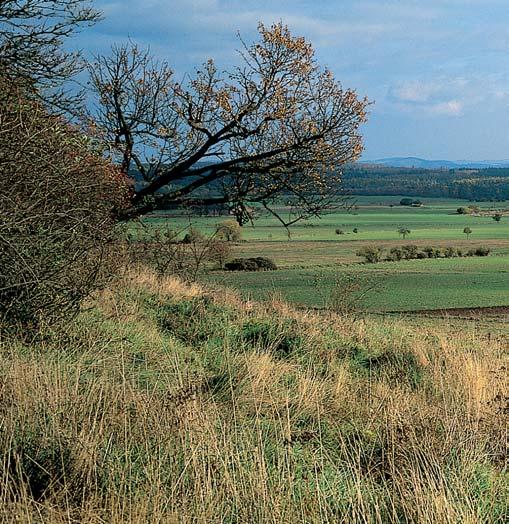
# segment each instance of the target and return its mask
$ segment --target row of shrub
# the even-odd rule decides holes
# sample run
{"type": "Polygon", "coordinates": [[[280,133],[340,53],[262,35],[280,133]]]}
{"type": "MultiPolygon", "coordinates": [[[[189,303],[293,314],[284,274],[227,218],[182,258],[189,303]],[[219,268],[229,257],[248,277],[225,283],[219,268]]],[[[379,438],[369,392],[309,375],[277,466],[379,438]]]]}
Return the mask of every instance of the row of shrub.
{"type": "Polygon", "coordinates": [[[364,247],[356,252],[357,256],[364,257],[366,262],[371,263],[375,263],[385,261],[394,261],[418,259],[445,258],[480,256],[487,256],[491,253],[489,248],[482,246],[465,250],[451,246],[443,247],[438,247],[428,246],[421,248],[415,245],[406,245],[399,247],[393,247],[386,253],[385,249],[377,246],[370,246],[364,247]]]}

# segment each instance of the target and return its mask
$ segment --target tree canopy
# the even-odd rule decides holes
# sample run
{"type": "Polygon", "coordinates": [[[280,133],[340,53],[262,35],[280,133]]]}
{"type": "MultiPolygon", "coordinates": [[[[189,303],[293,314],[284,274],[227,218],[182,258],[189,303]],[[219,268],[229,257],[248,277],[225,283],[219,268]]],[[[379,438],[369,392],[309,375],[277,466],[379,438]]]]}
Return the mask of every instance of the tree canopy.
{"type": "Polygon", "coordinates": [[[285,226],[301,218],[318,214],[336,198],[342,165],[357,160],[363,149],[359,128],[366,119],[367,100],[359,98],[353,90],[343,88],[330,71],[318,66],[312,46],[304,38],[293,36],[285,25],[279,23],[269,27],[259,24],[259,40],[249,45],[241,39],[240,65],[222,74],[211,59],[184,82],[177,81],[169,65],[152,58],[149,52],[131,44],[115,47],[110,56],[98,56],[90,68],[91,81],[98,102],[94,119],[126,173],[136,172],[143,182],[137,186],[131,207],[125,216],[132,217],[157,208],[162,201],[170,201],[177,205],[205,205],[226,203],[239,222],[243,223],[251,218],[250,203],[256,202],[275,214],[285,226]],[[282,198],[293,213],[284,219],[273,205],[282,198]]]}
{"type": "Polygon", "coordinates": [[[31,93],[40,95],[44,92],[46,98],[53,106],[62,107],[69,98],[63,94],[62,84],[80,70],[83,66],[78,53],[66,51],[63,46],[64,41],[82,28],[93,24],[100,19],[100,13],[92,8],[88,0],[1,0],[0,5],[0,69],[2,73],[12,77],[18,77],[31,82],[39,88],[31,93]],[[50,95],[48,89],[53,90],[50,95]]]}

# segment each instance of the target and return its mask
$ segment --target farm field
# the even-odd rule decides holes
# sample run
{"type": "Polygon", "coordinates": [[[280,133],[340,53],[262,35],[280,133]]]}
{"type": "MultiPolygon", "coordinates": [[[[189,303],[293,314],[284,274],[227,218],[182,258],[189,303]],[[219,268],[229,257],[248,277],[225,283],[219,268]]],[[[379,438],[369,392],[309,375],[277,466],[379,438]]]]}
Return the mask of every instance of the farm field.
{"type": "Polygon", "coordinates": [[[266,298],[273,294],[280,294],[285,299],[302,305],[318,307],[324,306],[340,273],[359,277],[359,281],[367,277],[373,288],[365,297],[360,298],[360,305],[370,311],[412,311],[425,309],[469,308],[507,305],[509,301],[509,266],[507,257],[494,257],[490,259],[466,259],[420,260],[319,268],[287,268],[268,273],[224,272],[214,274],[214,280],[230,287],[241,289],[246,295],[256,299],[266,298]]]}
{"type": "MultiPolygon", "coordinates": [[[[423,208],[399,206],[400,197],[361,197],[352,199],[353,207],[328,214],[322,218],[301,222],[291,228],[291,239],[274,218],[265,216],[257,218],[252,226],[244,226],[242,234],[243,241],[234,245],[233,257],[265,256],[273,259],[281,269],[274,272],[257,272],[253,273],[214,271],[206,277],[211,281],[239,289],[247,296],[256,299],[265,298],[275,293],[287,300],[304,306],[323,307],[338,279],[350,276],[369,283],[374,289],[358,301],[363,308],[375,312],[410,311],[434,309],[486,307],[509,305],[509,216],[496,223],[490,216],[461,215],[456,213],[456,208],[471,205],[468,201],[439,199],[425,199],[423,208]],[[490,248],[491,256],[445,259],[431,259],[367,264],[355,253],[364,246],[379,246],[386,250],[407,244],[440,247],[454,246],[465,251],[482,245],[490,248]],[[406,239],[401,238],[397,231],[401,226],[411,230],[406,239]],[[468,226],[472,231],[468,239],[462,231],[468,226]]],[[[203,233],[212,233],[217,223],[226,217],[172,217],[170,221],[161,215],[144,219],[150,227],[170,226],[174,229],[183,230],[191,224],[203,233]]],[[[484,211],[506,210],[506,203],[475,203],[484,211]]]]}

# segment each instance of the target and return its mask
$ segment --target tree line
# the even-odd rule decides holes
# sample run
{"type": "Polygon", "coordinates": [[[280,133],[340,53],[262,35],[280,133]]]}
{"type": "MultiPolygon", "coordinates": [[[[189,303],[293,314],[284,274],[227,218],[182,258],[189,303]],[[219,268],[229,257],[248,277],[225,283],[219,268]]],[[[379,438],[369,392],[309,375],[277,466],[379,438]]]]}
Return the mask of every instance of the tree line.
{"type": "Polygon", "coordinates": [[[438,169],[394,168],[382,166],[372,166],[359,164],[344,166],[342,180],[344,189],[352,194],[363,195],[408,195],[422,197],[433,197],[462,199],[483,201],[490,200],[509,200],[509,168],[463,169],[454,169],[450,170],[438,169]]]}

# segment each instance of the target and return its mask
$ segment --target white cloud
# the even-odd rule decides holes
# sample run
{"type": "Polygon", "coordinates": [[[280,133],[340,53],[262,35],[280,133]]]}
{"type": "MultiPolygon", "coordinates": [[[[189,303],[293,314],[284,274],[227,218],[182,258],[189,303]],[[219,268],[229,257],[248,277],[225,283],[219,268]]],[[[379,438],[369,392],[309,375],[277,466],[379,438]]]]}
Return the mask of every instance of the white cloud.
{"type": "Polygon", "coordinates": [[[390,91],[390,96],[397,101],[415,103],[424,103],[431,99],[430,98],[441,90],[441,86],[434,83],[415,81],[408,82],[405,82],[394,87],[390,91]]]}
{"type": "Polygon", "coordinates": [[[462,114],[464,106],[463,102],[456,100],[451,100],[444,102],[433,105],[428,108],[430,112],[438,115],[453,116],[459,116],[462,114]]]}

